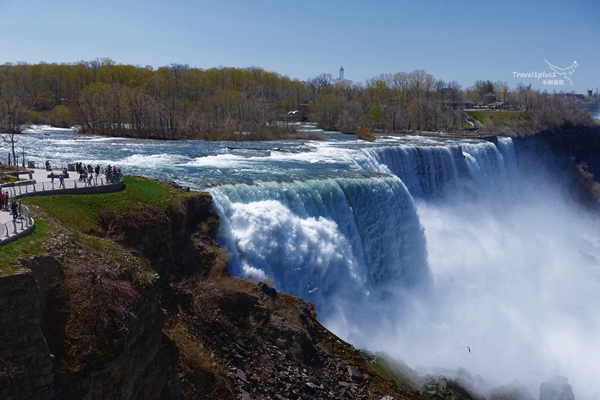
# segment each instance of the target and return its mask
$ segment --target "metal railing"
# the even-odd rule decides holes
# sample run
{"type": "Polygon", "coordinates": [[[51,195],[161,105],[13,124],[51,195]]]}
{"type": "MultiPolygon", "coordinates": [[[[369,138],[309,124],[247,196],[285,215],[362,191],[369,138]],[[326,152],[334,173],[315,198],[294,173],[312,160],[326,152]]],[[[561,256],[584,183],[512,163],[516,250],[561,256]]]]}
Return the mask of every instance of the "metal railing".
{"type": "Polygon", "coordinates": [[[38,194],[38,192],[52,191],[56,191],[64,189],[77,189],[101,186],[113,185],[122,181],[122,177],[108,179],[104,176],[97,176],[91,180],[75,179],[65,179],[61,182],[58,176],[52,182],[40,182],[10,186],[5,186],[0,189],[4,191],[8,191],[10,197],[16,197],[25,196],[31,194],[38,194]]]}
{"type": "Polygon", "coordinates": [[[29,228],[33,226],[34,222],[30,215],[29,210],[23,203],[18,208],[19,212],[18,216],[11,221],[0,224],[0,242],[4,242],[21,232],[25,231],[29,228]]]}
{"type": "MultiPolygon", "coordinates": [[[[3,192],[7,192],[13,202],[17,198],[27,196],[45,194],[58,194],[64,191],[68,193],[76,193],[79,191],[86,193],[86,189],[91,189],[104,187],[106,192],[112,190],[107,187],[120,184],[123,180],[122,176],[112,177],[108,178],[105,176],[97,176],[91,180],[75,179],[65,179],[61,182],[58,177],[52,182],[24,183],[20,185],[8,186],[0,187],[3,192]]],[[[30,214],[29,210],[25,205],[21,203],[18,208],[19,212],[18,216],[11,221],[0,224],[0,244],[6,243],[19,237],[26,235],[33,229],[34,221],[30,214]]]]}

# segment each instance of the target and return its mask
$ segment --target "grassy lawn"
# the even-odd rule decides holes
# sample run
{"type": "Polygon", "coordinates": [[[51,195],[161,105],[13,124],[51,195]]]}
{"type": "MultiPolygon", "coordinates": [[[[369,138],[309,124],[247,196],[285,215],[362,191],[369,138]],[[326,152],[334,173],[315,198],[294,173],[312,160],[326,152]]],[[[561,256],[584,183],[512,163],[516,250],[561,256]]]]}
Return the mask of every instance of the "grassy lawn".
{"type": "MultiPolygon", "coordinates": [[[[103,194],[57,195],[24,197],[24,203],[36,205],[58,219],[60,224],[72,231],[84,234],[95,234],[99,232],[99,216],[102,211],[107,211],[122,214],[134,211],[148,205],[164,209],[171,203],[180,201],[185,197],[196,194],[184,192],[165,183],[144,178],[126,176],[124,180],[126,188],[119,192],[103,194]]],[[[0,246],[0,276],[16,273],[20,271],[17,260],[44,253],[41,244],[53,235],[52,223],[41,218],[35,218],[36,228],[32,234],[0,246]]],[[[101,245],[95,243],[95,248],[101,245]]]]}
{"type": "Polygon", "coordinates": [[[496,129],[508,126],[513,122],[524,119],[526,114],[522,111],[506,111],[484,110],[477,111],[465,111],[468,115],[482,124],[489,128],[496,128],[496,129]]]}
{"type": "Polygon", "coordinates": [[[22,268],[18,265],[17,261],[21,258],[27,258],[31,256],[40,254],[43,252],[41,244],[52,235],[52,230],[47,222],[39,218],[35,218],[35,230],[29,235],[6,244],[0,246],[0,276],[21,272],[22,268]]]}
{"type": "Polygon", "coordinates": [[[123,191],[111,193],[87,195],[81,194],[40,196],[28,198],[25,201],[39,206],[59,219],[65,227],[86,233],[98,233],[99,216],[101,211],[106,211],[121,214],[129,213],[146,205],[154,206],[163,209],[170,203],[180,200],[188,194],[165,183],[138,177],[124,177],[126,187],[123,191]]]}

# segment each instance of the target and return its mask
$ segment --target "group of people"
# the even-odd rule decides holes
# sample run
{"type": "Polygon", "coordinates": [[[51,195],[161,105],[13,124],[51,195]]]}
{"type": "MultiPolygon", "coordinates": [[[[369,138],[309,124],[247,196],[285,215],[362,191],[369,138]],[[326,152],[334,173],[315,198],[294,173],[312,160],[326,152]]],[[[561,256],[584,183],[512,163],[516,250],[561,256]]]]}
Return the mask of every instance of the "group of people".
{"type": "Polygon", "coordinates": [[[91,186],[93,177],[95,172],[96,178],[99,176],[101,167],[97,164],[95,168],[89,163],[86,167],[80,162],[76,164],[76,171],[79,175],[79,182],[85,182],[87,186],[91,186]]]}
{"type": "MultiPolygon", "coordinates": [[[[101,173],[105,174],[107,182],[113,183],[122,179],[121,169],[110,165],[104,170],[97,164],[95,168],[89,163],[86,167],[81,163],[76,163],[76,172],[79,173],[79,181],[85,181],[87,186],[91,186],[95,174],[96,180],[101,173]]],[[[13,215],[13,220],[17,220],[22,214],[22,203],[20,199],[15,199],[15,197],[10,195],[9,191],[5,190],[0,190],[0,210],[8,211],[13,215]]],[[[55,177],[59,179],[60,183],[60,187],[65,188],[65,177],[68,177],[68,169],[64,167],[59,175],[55,175],[53,170],[49,161],[46,161],[45,166],[46,170],[51,172],[49,176],[53,183],[55,177]]]]}
{"type": "MultiPolygon", "coordinates": [[[[86,186],[92,186],[93,180],[98,178],[102,172],[105,174],[107,182],[113,183],[122,179],[121,169],[114,166],[108,165],[107,169],[103,169],[97,164],[94,168],[91,163],[84,166],[82,162],[75,163],[75,171],[79,174],[78,182],[85,182],[86,186]]],[[[49,176],[53,183],[55,177],[59,179],[60,183],[60,187],[65,187],[64,179],[69,177],[67,169],[64,167],[60,175],[55,175],[53,171],[49,176]]],[[[51,170],[49,160],[46,163],[46,168],[51,170]]]]}
{"type": "Polygon", "coordinates": [[[110,163],[105,171],[105,173],[107,181],[113,183],[118,181],[122,179],[122,176],[121,169],[116,167],[117,166],[111,166],[110,163]]]}
{"type": "Polygon", "coordinates": [[[0,191],[0,209],[11,212],[14,220],[16,220],[21,214],[21,199],[17,200],[13,197],[11,198],[8,191],[0,191]],[[9,204],[9,199],[10,201],[10,207],[9,204]]]}

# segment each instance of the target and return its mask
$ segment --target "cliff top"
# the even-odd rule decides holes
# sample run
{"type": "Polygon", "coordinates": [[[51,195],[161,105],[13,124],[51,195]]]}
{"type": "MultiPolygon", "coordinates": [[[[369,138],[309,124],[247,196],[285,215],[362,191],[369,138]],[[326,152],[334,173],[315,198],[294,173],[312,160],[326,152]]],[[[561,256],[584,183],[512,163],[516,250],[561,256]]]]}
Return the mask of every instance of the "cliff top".
{"type": "Polygon", "coordinates": [[[105,371],[102,376],[119,376],[107,371],[129,362],[130,354],[147,337],[158,337],[147,330],[161,329],[168,338],[155,346],[177,346],[180,388],[184,398],[297,398],[300,394],[326,398],[421,398],[418,381],[411,372],[384,355],[367,355],[332,334],[317,321],[313,305],[301,299],[277,291],[264,282],[254,283],[232,277],[227,271],[228,254],[214,241],[220,224],[208,193],[187,192],[179,187],[142,178],[125,177],[126,189],[112,194],[46,196],[27,199],[38,227],[32,235],[7,245],[2,253],[2,272],[6,274],[33,269],[35,277],[49,267],[61,271],[52,278],[39,281],[43,319],[43,334],[56,360],[57,389],[74,396],[102,383],[83,379],[96,371],[105,371]]]}
{"type": "Polygon", "coordinates": [[[65,195],[59,194],[24,198],[23,202],[30,207],[36,222],[36,229],[32,234],[11,243],[3,245],[0,255],[0,276],[21,272],[20,259],[41,255],[45,253],[43,244],[56,236],[59,225],[75,232],[96,235],[100,235],[103,228],[101,224],[104,217],[111,214],[134,214],[136,210],[144,209],[149,207],[164,210],[170,206],[176,205],[184,198],[193,195],[209,195],[187,192],[167,183],[144,178],[128,176],[124,178],[126,187],[124,191],[102,194],[79,194],[65,195]]]}

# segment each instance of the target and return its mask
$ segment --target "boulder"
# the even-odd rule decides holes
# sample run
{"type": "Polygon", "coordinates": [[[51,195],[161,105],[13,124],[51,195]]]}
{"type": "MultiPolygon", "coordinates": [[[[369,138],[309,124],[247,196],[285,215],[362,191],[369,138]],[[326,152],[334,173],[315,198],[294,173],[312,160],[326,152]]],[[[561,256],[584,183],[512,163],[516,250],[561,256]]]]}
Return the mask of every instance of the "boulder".
{"type": "Polygon", "coordinates": [[[556,375],[547,381],[542,383],[540,387],[540,395],[539,400],[574,400],[574,396],[572,386],[568,384],[568,379],[565,377],[556,375]]]}
{"type": "Polygon", "coordinates": [[[528,389],[523,384],[518,381],[514,381],[509,385],[497,387],[492,390],[487,400],[535,400],[528,389]]]}

